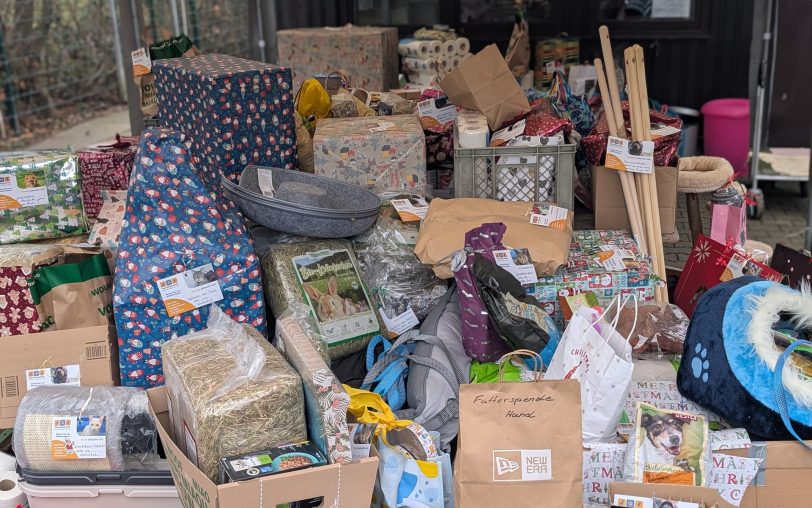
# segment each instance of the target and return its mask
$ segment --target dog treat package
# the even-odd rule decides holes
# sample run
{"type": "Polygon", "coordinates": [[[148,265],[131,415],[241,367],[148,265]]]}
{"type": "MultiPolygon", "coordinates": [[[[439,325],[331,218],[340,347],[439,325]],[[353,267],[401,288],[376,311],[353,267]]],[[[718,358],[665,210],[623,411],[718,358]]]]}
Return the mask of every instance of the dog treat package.
{"type": "Polygon", "coordinates": [[[624,481],[636,483],[661,483],[694,486],[706,486],[712,463],[708,424],[703,416],[680,411],[661,409],[645,403],[638,403],[636,410],[636,419],[634,431],[629,440],[624,467],[624,481]]]}
{"type": "Polygon", "coordinates": [[[206,329],[165,343],[162,347],[171,422],[178,445],[185,454],[203,473],[216,482],[219,476],[219,459],[253,450],[262,450],[307,439],[303,391],[301,378],[276,349],[253,327],[235,322],[216,307],[212,307],[206,329]]]}
{"type": "Polygon", "coordinates": [[[129,180],[138,147],[138,137],[122,137],[117,135],[115,144],[92,147],[78,152],[79,163],[81,172],[81,182],[83,205],[88,218],[96,218],[104,202],[102,194],[103,190],[126,190],[129,184],[129,180]]]}
{"type": "Polygon", "coordinates": [[[421,124],[414,115],[398,115],[389,117],[329,118],[319,120],[313,140],[315,174],[354,184],[378,192],[421,192],[427,186],[425,140],[421,124]]]}
{"type": "Polygon", "coordinates": [[[0,244],[4,244],[62,237],[87,233],[88,226],[83,207],[80,186],[80,169],[77,155],[70,151],[62,150],[45,150],[28,152],[10,152],[0,155],[0,244]]]}
{"type": "Polygon", "coordinates": [[[351,244],[346,240],[323,240],[303,243],[271,245],[263,259],[264,279],[270,303],[274,316],[281,317],[290,304],[296,302],[309,306],[317,322],[319,334],[325,337],[331,359],[336,359],[364,349],[371,338],[385,329],[379,320],[361,276],[351,244]]]}
{"type": "Polygon", "coordinates": [[[297,159],[294,97],[291,81],[291,69],[221,54],[206,54],[188,58],[170,58],[154,62],[152,66],[159,109],[159,125],[175,129],[189,136],[191,156],[198,172],[213,189],[219,189],[221,174],[236,183],[247,164],[290,169],[296,168],[297,159]]]}
{"type": "Polygon", "coordinates": [[[122,385],[149,387],[162,384],[161,346],[165,341],[204,328],[211,303],[216,305],[237,322],[248,324],[265,334],[266,324],[260,265],[244,221],[234,204],[214,193],[198,175],[181,133],[166,129],[152,128],[144,131],[127,198],[124,226],[121,233],[114,286],[114,312],[119,340],[119,362],[122,385]]]}
{"type": "Polygon", "coordinates": [[[313,344],[313,340],[302,327],[292,311],[289,316],[277,320],[276,343],[282,353],[301,377],[303,383],[309,436],[311,441],[328,459],[330,463],[347,463],[352,460],[351,443],[347,425],[346,411],[349,405],[349,397],[342,385],[313,344]]]}
{"type": "Polygon", "coordinates": [[[421,263],[413,253],[419,228],[419,212],[428,208],[427,200],[421,196],[404,194],[388,197],[381,209],[376,224],[366,232],[353,239],[353,244],[363,279],[379,312],[384,314],[391,320],[410,312],[414,314],[417,320],[423,320],[428,314],[433,305],[444,295],[447,289],[446,282],[436,277],[431,268],[421,263]]]}
{"type": "Polygon", "coordinates": [[[13,445],[20,468],[38,471],[66,471],[122,471],[155,469],[158,461],[156,431],[149,411],[146,391],[133,388],[105,386],[87,387],[54,385],[38,387],[28,392],[19,405],[14,426],[13,445]]]}

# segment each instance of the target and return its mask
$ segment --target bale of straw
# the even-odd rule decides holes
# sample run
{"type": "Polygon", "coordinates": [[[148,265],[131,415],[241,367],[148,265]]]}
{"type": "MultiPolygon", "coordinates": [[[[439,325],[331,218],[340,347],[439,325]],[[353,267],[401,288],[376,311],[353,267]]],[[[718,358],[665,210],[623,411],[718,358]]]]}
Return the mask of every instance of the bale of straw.
{"type": "Polygon", "coordinates": [[[213,481],[218,482],[218,460],[222,457],[249,453],[307,439],[303,393],[301,379],[276,349],[251,326],[232,322],[224,326],[214,326],[188,336],[166,342],[162,347],[165,374],[170,406],[170,414],[176,443],[199,469],[213,481]],[[252,379],[245,368],[245,363],[265,354],[264,364],[252,379]]]}

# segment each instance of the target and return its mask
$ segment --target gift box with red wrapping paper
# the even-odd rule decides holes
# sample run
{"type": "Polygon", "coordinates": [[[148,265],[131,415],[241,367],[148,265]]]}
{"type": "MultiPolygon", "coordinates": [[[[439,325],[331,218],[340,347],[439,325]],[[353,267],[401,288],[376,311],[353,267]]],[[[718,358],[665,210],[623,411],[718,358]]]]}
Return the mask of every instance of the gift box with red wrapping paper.
{"type": "Polygon", "coordinates": [[[691,317],[699,299],[706,291],[719,284],[744,275],[755,275],[771,281],[779,282],[783,279],[783,275],[771,268],[752,259],[750,254],[732,243],[722,244],[701,234],[697,239],[686,263],[674,293],[674,303],[682,309],[688,317],[691,317]]]}
{"type": "Polygon", "coordinates": [[[124,137],[116,135],[116,143],[109,145],[104,145],[91,148],[78,152],[81,178],[82,197],[85,211],[89,218],[96,218],[102,205],[102,190],[127,190],[129,179],[138,145],[138,137],[124,137]]]}

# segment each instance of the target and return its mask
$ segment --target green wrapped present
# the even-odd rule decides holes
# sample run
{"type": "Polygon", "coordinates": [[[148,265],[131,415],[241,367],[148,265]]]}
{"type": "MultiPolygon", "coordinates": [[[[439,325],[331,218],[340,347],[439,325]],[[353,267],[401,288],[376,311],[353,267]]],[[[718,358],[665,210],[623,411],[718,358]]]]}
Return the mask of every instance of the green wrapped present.
{"type": "Polygon", "coordinates": [[[87,233],[88,225],[82,206],[78,157],[73,152],[65,150],[46,150],[40,151],[7,153],[0,155],[0,244],[5,244],[62,237],[87,233]]]}

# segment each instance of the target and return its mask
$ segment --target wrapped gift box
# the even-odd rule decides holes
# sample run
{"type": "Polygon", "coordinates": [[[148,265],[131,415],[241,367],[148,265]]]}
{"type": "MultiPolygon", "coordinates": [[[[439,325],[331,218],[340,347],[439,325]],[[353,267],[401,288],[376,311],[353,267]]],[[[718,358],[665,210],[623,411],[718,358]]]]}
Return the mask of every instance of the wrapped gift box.
{"type": "Polygon", "coordinates": [[[114,145],[96,147],[78,152],[81,177],[82,196],[84,208],[88,218],[97,218],[102,205],[102,190],[127,190],[129,179],[138,145],[138,137],[117,137],[117,141],[114,145]]]}
{"type": "Polygon", "coordinates": [[[181,132],[191,139],[192,160],[198,171],[214,189],[218,189],[220,173],[237,182],[246,165],[251,164],[291,169],[296,167],[297,160],[294,112],[294,98],[291,87],[291,69],[219,54],[207,54],[189,58],[178,58],[155,61],[153,65],[159,108],[159,123],[181,132]]]}
{"type": "Polygon", "coordinates": [[[565,322],[558,297],[590,292],[594,293],[602,306],[608,305],[617,295],[636,294],[638,301],[653,301],[656,282],[649,259],[642,256],[635,242],[627,232],[618,230],[590,230],[588,231],[574,231],[567,268],[551,276],[539,278],[539,282],[528,287],[526,292],[538,300],[555,320],[557,326],[562,327],[565,322]],[[612,261],[601,262],[602,253],[612,251],[626,251],[622,265],[610,270],[612,261]]]}
{"type": "Polygon", "coordinates": [[[398,115],[387,117],[335,118],[322,119],[318,122],[313,141],[315,173],[368,188],[377,192],[411,190],[423,190],[427,183],[426,170],[425,139],[421,125],[415,115],[398,115]]]}
{"type": "Polygon", "coordinates": [[[337,71],[348,74],[351,86],[363,88],[372,91],[386,91],[398,87],[398,78],[397,27],[372,27],[346,26],[339,28],[324,27],[318,28],[300,28],[277,31],[278,63],[293,68],[293,78],[294,90],[298,90],[304,80],[337,71]]]}

